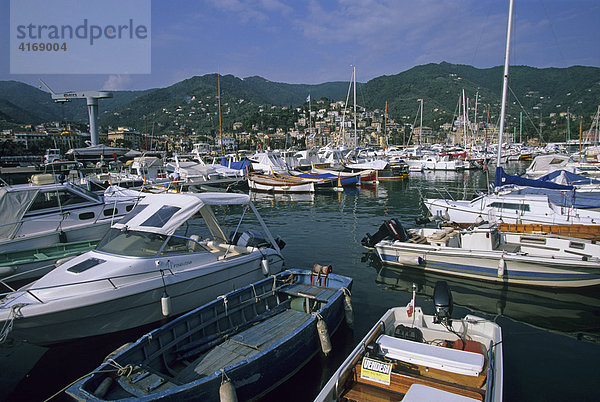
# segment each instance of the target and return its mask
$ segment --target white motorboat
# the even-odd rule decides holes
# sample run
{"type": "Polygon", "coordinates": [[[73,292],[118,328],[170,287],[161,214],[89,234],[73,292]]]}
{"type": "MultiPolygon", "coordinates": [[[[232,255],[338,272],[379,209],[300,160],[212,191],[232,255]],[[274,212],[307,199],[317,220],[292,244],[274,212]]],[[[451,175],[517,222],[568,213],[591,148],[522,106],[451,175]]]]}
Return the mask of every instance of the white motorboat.
{"type": "Polygon", "coordinates": [[[588,209],[556,205],[547,194],[520,194],[510,193],[505,195],[495,194],[488,194],[482,195],[472,200],[432,199],[424,199],[424,204],[433,216],[454,222],[463,226],[468,226],[478,221],[483,220],[513,224],[577,225],[600,226],[600,211],[588,209]]]}
{"type": "Polygon", "coordinates": [[[452,319],[452,297],[445,282],[437,282],[434,295],[435,315],[425,314],[421,308],[415,306],[415,289],[413,285],[413,299],[408,306],[391,308],[383,315],[359,343],[326,384],[315,400],[319,402],[348,401],[388,401],[392,400],[419,401],[503,401],[503,370],[502,331],[499,325],[491,321],[470,314],[461,319],[452,319]]]}
{"type": "Polygon", "coordinates": [[[20,250],[37,248],[62,243],[86,240],[98,240],[105,234],[111,224],[132,210],[137,201],[138,196],[124,197],[103,197],[68,182],[47,184],[31,184],[0,187],[0,251],[20,250]]]}
{"type": "Polygon", "coordinates": [[[132,212],[113,225],[94,250],[69,260],[38,280],[14,292],[7,294],[0,302],[0,324],[5,330],[0,339],[8,336],[38,344],[51,344],[73,339],[114,332],[159,321],[167,316],[174,316],[188,311],[234,289],[281,270],[283,262],[279,245],[270,233],[248,195],[220,193],[183,193],[179,194],[151,194],[142,199],[132,212]],[[241,224],[248,208],[253,211],[263,230],[264,235],[252,230],[242,231],[241,224]],[[232,228],[232,235],[227,237],[213,210],[221,206],[229,219],[223,222],[232,228]],[[240,222],[232,220],[232,208],[237,205],[242,211],[240,222]]]}
{"type": "MultiPolygon", "coordinates": [[[[600,285],[600,245],[593,241],[553,235],[501,232],[496,225],[483,224],[472,229],[457,230],[452,227],[411,229],[406,231],[395,221],[385,221],[394,227],[392,238],[379,241],[373,246],[383,263],[398,266],[410,266],[422,270],[501,283],[534,286],[557,287],[578,287],[600,285]]],[[[382,237],[380,232],[367,238],[376,240],[382,237]]],[[[384,232],[389,232],[384,225],[384,232]]]]}
{"type": "Polygon", "coordinates": [[[246,158],[251,161],[252,165],[253,171],[257,172],[261,172],[265,174],[271,174],[278,173],[285,174],[289,173],[290,168],[278,153],[272,152],[258,152],[246,158]]]}

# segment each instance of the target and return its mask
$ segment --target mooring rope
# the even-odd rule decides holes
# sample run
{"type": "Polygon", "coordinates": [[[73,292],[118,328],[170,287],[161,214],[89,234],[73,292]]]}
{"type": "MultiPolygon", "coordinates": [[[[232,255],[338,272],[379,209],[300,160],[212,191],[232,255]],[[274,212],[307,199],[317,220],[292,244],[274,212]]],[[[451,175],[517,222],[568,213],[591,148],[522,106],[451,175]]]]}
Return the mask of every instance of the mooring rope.
{"type": "Polygon", "coordinates": [[[9,316],[7,320],[5,321],[3,326],[0,332],[0,344],[4,343],[8,337],[9,333],[12,331],[14,324],[14,320],[19,313],[20,313],[19,309],[28,304],[21,303],[11,306],[9,316]]]}

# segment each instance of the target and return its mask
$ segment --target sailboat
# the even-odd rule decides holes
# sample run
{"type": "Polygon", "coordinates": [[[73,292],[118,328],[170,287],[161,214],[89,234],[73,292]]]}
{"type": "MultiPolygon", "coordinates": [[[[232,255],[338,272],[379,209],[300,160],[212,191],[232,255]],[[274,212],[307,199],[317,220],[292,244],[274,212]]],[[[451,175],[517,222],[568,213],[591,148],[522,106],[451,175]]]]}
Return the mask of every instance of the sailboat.
{"type": "MultiPolygon", "coordinates": [[[[562,235],[578,237],[588,236],[590,232],[600,234],[600,212],[590,209],[583,209],[572,206],[565,206],[557,205],[548,194],[532,195],[526,195],[509,193],[504,195],[497,192],[493,194],[485,194],[473,200],[425,199],[424,202],[431,215],[467,226],[486,221],[490,223],[506,224],[501,229],[514,232],[558,233],[562,235]]],[[[512,20],[513,0],[511,0],[509,20],[507,34],[502,97],[495,180],[496,190],[503,185],[502,179],[505,175],[503,167],[502,147],[505,125],[506,105],[508,89],[510,38],[512,27],[512,20]]]]}

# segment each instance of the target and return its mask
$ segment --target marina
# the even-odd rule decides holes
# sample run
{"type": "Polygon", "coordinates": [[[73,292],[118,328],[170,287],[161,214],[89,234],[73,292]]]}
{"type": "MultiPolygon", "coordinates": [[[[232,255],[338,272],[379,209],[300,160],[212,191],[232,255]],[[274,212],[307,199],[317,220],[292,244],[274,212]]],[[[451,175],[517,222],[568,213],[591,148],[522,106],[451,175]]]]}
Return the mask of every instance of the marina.
{"type": "MultiPolygon", "coordinates": [[[[331,339],[332,351],[328,357],[317,355],[287,381],[264,397],[267,402],[284,399],[303,401],[314,399],[329,379],[358,343],[389,308],[407,305],[412,299],[412,283],[417,285],[416,303],[427,314],[433,314],[432,297],[433,282],[446,280],[454,297],[454,316],[459,317],[472,314],[494,321],[502,327],[504,366],[504,400],[597,399],[600,395],[594,386],[600,378],[593,366],[600,353],[600,327],[598,317],[600,306],[597,287],[572,290],[542,290],[503,285],[486,285],[476,281],[460,280],[440,274],[423,274],[408,268],[389,268],[383,265],[372,251],[362,246],[361,241],[366,231],[380,226],[383,217],[396,217],[407,228],[416,227],[415,220],[422,216],[424,207],[414,193],[435,194],[438,188],[446,188],[456,199],[469,198],[476,189],[486,188],[486,175],[481,171],[445,172],[426,171],[412,174],[409,180],[366,185],[337,192],[306,194],[285,194],[251,193],[251,199],[271,230],[286,240],[284,268],[309,269],[314,262],[332,264],[335,273],[353,278],[352,296],[355,318],[351,330],[344,323],[331,339]],[[548,382],[548,378],[560,378],[561,381],[548,382]]],[[[19,358],[19,364],[24,366],[6,399],[44,399],[91,371],[114,349],[155,329],[147,326],[140,329],[77,341],[46,348],[29,345],[3,345],[0,350],[13,356],[3,359],[2,364],[15,371],[14,360],[17,355],[33,359],[28,368],[26,358],[19,358]]],[[[512,173],[524,168],[523,163],[510,166],[512,173]]]]}
{"type": "MultiPolygon", "coordinates": [[[[511,53],[524,53],[510,36],[527,25],[528,40],[544,29],[528,4],[514,12],[514,0],[509,1],[501,95],[497,94],[501,67],[482,69],[462,64],[432,63],[358,84],[355,64],[347,91],[342,81],[319,84],[285,84],[256,76],[198,75],[164,88],[108,92],[139,79],[112,73],[100,90],[55,92],[40,78],[48,93],[17,82],[0,81],[12,98],[0,99],[4,165],[0,187],[0,287],[0,400],[150,400],[359,402],[364,401],[495,401],[600,400],[598,361],[600,354],[600,119],[596,67],[537,68],[521,65],[509,73],[511,53]],[[86,99],[89,125],[82,124],[83,114],[66,118],[64,105],[78,99],[86,99]],[[61,122],[54,107],[42,110],[49,91],[51,100],[61,104],[61,122]],[[570,124],[579,122],[579,138],[572,137],[570,124]],[[523,113],[527,119],[523,142],[523,113]]],[[[229,17],[242,9],[254,26],[268,21],[286,45],[296,47],[278,23],[300,26],[289,18],[299,5],[223,6],[229,17]]],[[[504,12],[488,9],[495,30],[475,35],[470,16],[482,16],[479,4],[463,14],[466,35],[479,37],[489,43],[475,59],[497,60],[504,12]]],[[[394,6],[404,15],[406,3],[360,10],[353,5],[331,5],[344,18],[374,14],[357,24],[377,28],[399,24],[384,21],[394,6]]],[[[155,79],[150,69],[150,38],[150,2],[122,14],[142,12],[149,25],[136,27],[137,47],[149,50],[143,73],[155,79]]],[[[308,17],[319,11],[319,37],[353,36],[324,22],[335,14],[312,5],[308,17]]],[[[425,25],[418,14],[410,15],[425,34],[435,18],[430,12],[425,25]]],[[[423,48],[437,57],[446,54],[426,39],[423,48]]],[[[11,19],[20,20],[24,10],[11,1],[11,19]]],[[[409,28],[391,34],[410,38],[417,31],[409,28]]],[[[177,63],[181,49],[167,38],[177,63]]],[[[203,70],[182,65],[179,75],[203,70]]],[[[283,76],[289,68],[283,60],[276,65],[283,76]]],[[[441,16],[456,13],[440,3],[441,16]]],[[[535,59],[537,65],[555,65],[556,61],[535,59]]],[[[11,59],[11,75],[23,68],[11,59]]],[[[369,61],[379,64],[372,48],[369,61]]],[[[323,63],[330,75],[337,68],[323,63]]]]}

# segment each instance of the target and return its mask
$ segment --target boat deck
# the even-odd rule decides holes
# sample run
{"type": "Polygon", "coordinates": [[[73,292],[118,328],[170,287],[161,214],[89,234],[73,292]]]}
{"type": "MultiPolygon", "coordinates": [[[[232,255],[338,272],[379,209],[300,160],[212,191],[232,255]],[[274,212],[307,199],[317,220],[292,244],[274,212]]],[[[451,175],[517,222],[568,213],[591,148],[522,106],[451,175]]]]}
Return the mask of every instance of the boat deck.
{"type": "Polygon", "coordinates": [[[210,375],[222,368],[250,358],[254,355],[269,348],[279,341],[282,337],[300,327],[306,322],[311,319],[311,315],[294,310],[288,309],[233,336],[211,350],[206,354],[200,357],[183,370],[174,378],[174,382],[182,384],[210,375]]]}
{"type": "Polygon", "coordinates": [[[294,284],[284,288],[282,292],[292,296],[303,297],[315,300],[322,302],[327,302],[334,297],[339,290],[338,289],[326,288],[305,284],[294,284]]]}

